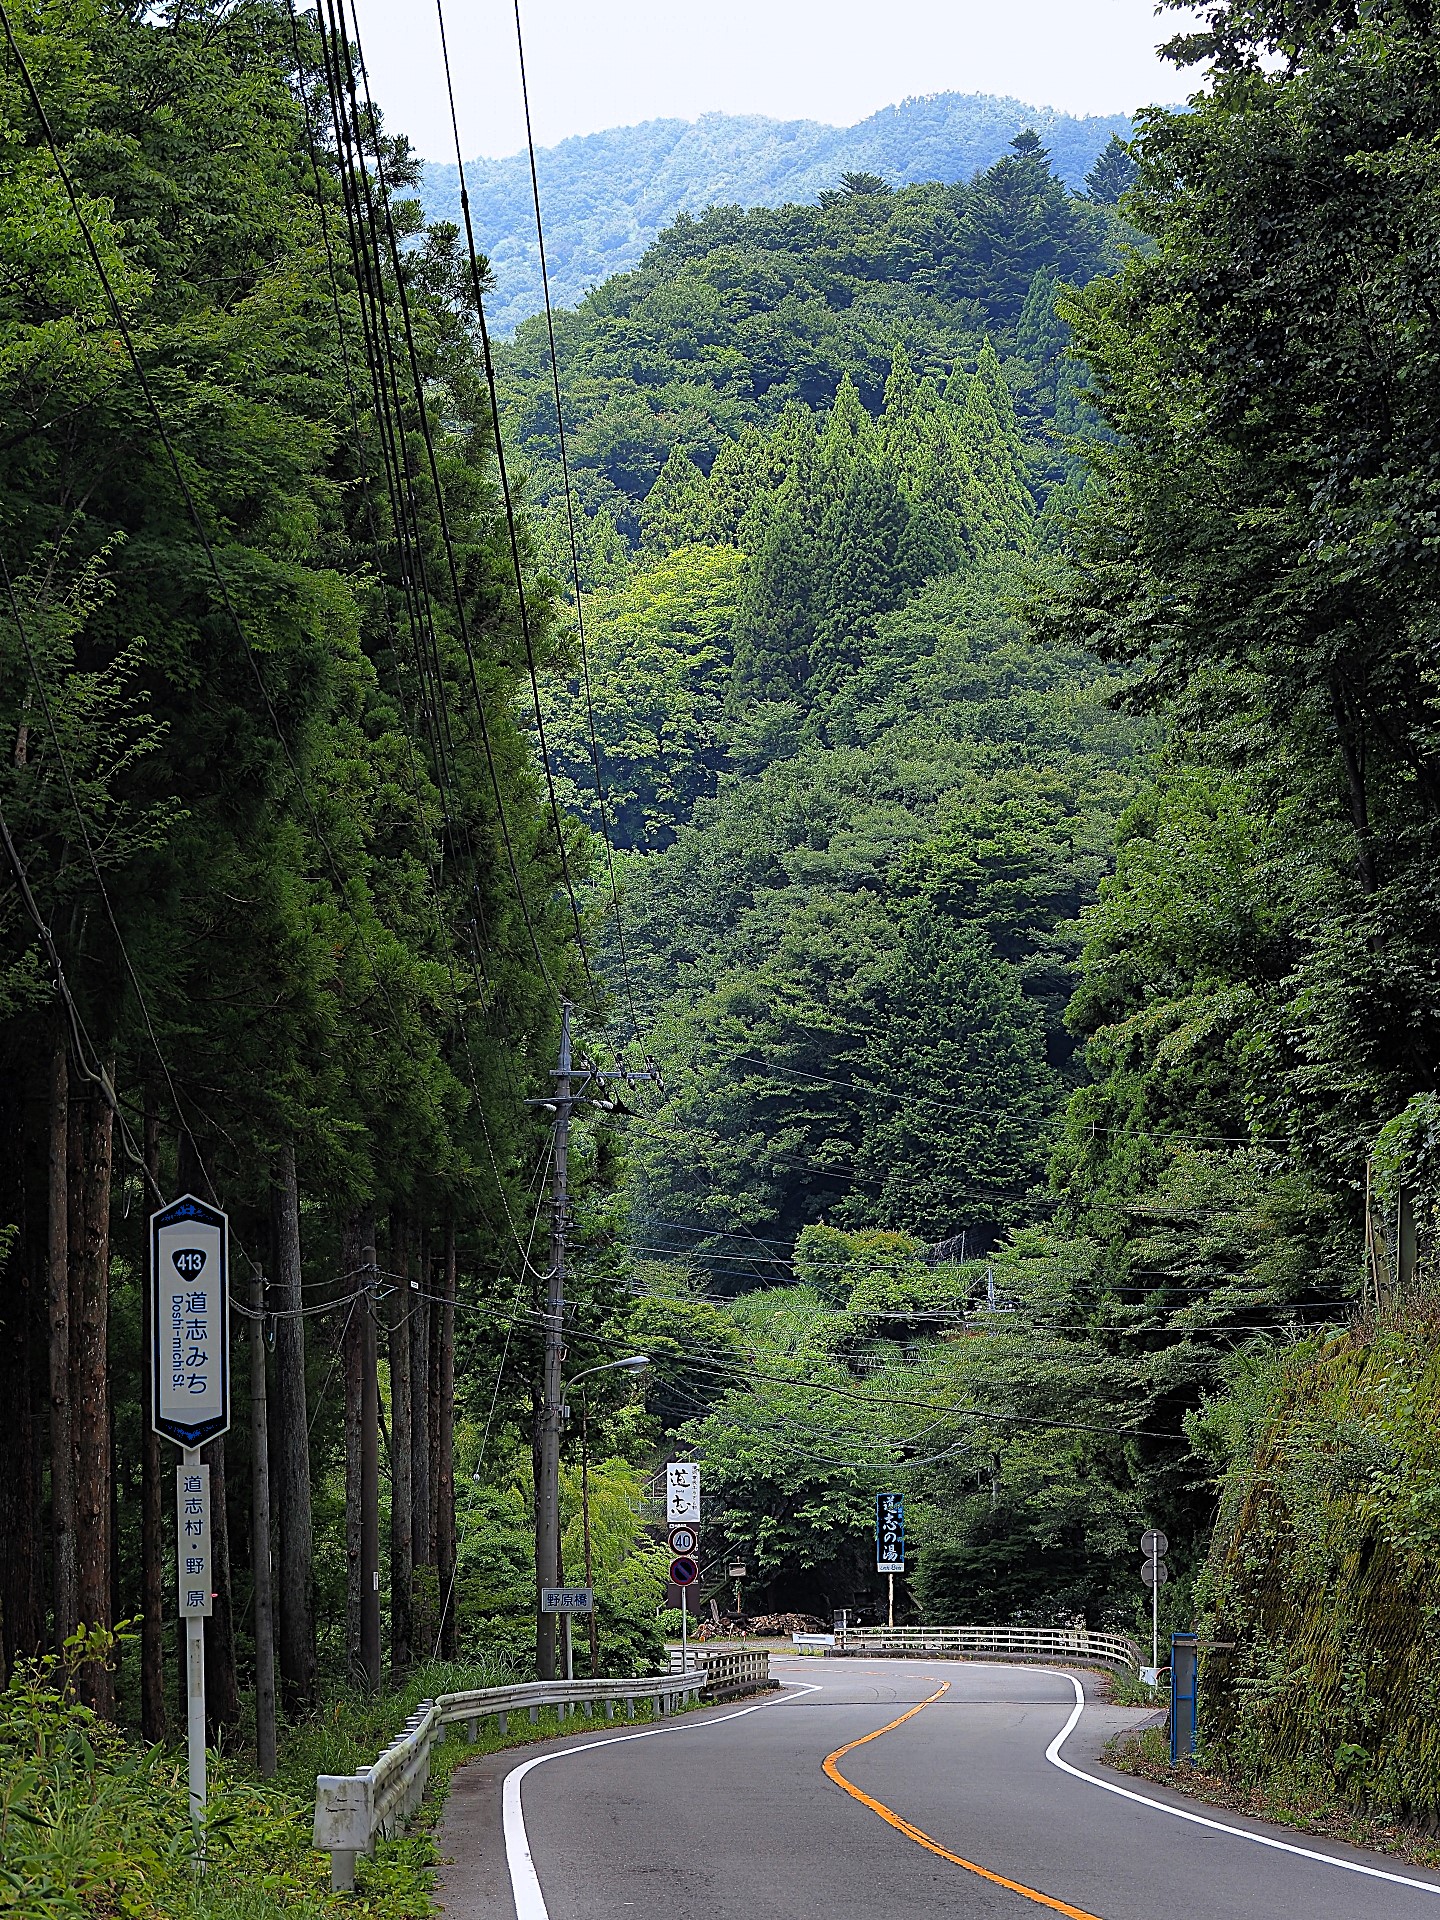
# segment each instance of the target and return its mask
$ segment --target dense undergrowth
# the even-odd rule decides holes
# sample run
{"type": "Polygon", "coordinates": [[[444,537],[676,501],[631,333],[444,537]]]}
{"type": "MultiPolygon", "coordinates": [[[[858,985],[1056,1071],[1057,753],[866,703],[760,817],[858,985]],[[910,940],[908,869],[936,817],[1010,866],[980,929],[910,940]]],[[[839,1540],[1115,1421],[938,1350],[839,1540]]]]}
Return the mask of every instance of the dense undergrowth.
{"type": "Polygon", "coordinates": [[[505,1739],[491,1725],[474,1745],[451,1739],[434,1749],[431,1790],[410,1835],[377,1844],[373,1857],[358,1861],[354,1896],[331,1892],[328,1856],[311,1848],[311,1821],[317,1772],[348,1772],[374,1759],[419,1700],[443,1691],[495,1683],[501,1676],[487,1666],[432,1664],[416,1671],[402,1690],[377,1698],[351,1689],[333,1692],[320,1712],[282,1734],[277,1777],[260,1782],[243,1753],[209,1755],[206,1872],[194,1872],[184,1749],[142,1744],[94,1715],[75,1695],[73,1681],[82,1659],[115,1647],[109,1635],[83,1634],[70,1644],[63,1660],[53,1656],[21,1666],[0,1698],[0,1914],[47,1920],[256,1920],[281,1913],[309,1920],[342,1912],[403,1920],[429,1915],[437,1854],[430,1831],[451,1771],[463,1758],[556,1731],[553,1714],[505,1739]]]}
{"type": "Polygon", "coordinates": [[[1208,1417],[1210,1437],[1231,1459],[1208,1568],[1198,1588],[1208,1633],[1235,1646],[1210,1655],[1202,1679],[1202,1716],[1216,1767],[1242,1785],[1264,1782],[1303,1797],[1319,1794],[1435,1825],[1440,1814],[1440,1309],[1410,1301],[1404,1309],[1329,1340],[1250,1364],[1222,1409],[1208,1417]]]}

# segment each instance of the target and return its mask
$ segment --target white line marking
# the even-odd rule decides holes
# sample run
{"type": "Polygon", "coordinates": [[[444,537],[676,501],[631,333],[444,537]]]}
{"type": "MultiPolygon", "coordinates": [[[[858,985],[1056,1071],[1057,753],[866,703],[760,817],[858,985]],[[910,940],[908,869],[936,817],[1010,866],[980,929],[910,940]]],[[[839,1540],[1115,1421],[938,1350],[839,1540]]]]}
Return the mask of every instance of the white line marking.
{"type": "Polygon", "coordinates": [[[503,1821],[507,1859],[515,1905],[517,1920],[549,1920],[549,1912],[539,1883],[524,1822],[521,1789],[524,1778],[533,1769],[555,1759],[692,1727],[712,1727],[761,1710],[793,1702],[804,1694],[824,1690],[817,1684],[790,1684],[782,1698],[766,1700],[713,1719],[691,1722],[685,1717],[665,1726],[653,1726],[635,1732],[564,1747],[532,1758],[509,1771],[503,1782],[503,1821]]]}
{"type": "Polygon", "coordinates": [[[1063,1758],[1060,1751],[1080,1720],[1086,1701],[1082,1684],[1073,1674],[1037,1668],[1036,1672],[1050,1672],[1071,1682],[1077,1700],[1065,1724],[1046,1749],[1045,1759],[1063,1772],[1100,1789],[1194,1825],[1352,1873],[1440,1896],[1440,1885],[1339,1858],[1308,1848],[1222,1822],[1169,1804],[1081,1770],[1063,1758]]]}

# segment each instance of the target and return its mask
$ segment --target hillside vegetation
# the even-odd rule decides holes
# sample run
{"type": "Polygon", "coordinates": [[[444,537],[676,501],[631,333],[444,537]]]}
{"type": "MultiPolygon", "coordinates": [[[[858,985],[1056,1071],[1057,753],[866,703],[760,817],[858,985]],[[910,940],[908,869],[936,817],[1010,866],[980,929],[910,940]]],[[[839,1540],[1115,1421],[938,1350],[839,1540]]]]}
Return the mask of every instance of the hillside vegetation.
{"type": "MultiPolygon", "coordinates": [[[[663,229],[682,212],[698,215],[711,206],[766,207],[814,200],[848,171],[876,173],[893,187],[926,181],[963,182],[1002,156],[1016,132],[1038,129],[1051,149],[1060,178],[1077,188],[1110,137],[1129,138],[1130,120],[1124,115],[1077,117],[995,96],[944,93],[903,101],[849,127],[712,112],[692,121],[663,119],[571,138],[537,153],[552,301],[567,308],[604,280],[633,268],[663,229]]],[[[543,306],[528,154],[465,162],[478,239],[490,257],[496,281],[491,325],[503,335],[543,306]]],[[[459,221],[458,173],[455,165],[435,158],[424,165],[421,187],[427,218],[459,221]]]]}
{"type": "MultiPolygon", "coordinates": [[[[147,1423],[146,1213],[189,1189],[227,1206],[237,1274],[236,1407],[264,1370],[272,1423],[262,1449],[241,1421],[208,1448],[216,1518],[207,1700],[239,1881],[269,1873],[297,1912],[329,1905],[294,1819],[300,1763],[378,1736],[430,1657],[523,1673],[536,1661],[533,1548],[552,1220],[567,1228],[559,1573],[597,1588],[593,1670],[632,1671],[666,1659],[655,1476],[680,1451],[704,1462],[706,1566],[743,1559],[749,1607],[880,1611],[871,1535],[877,1491],[907,1496],[901,1618],[1149,1625],[1135,1546],[1147,1524],[1171,1536],[1161,1629],[1198,1622],[1235,1646],[1204,1666],[1205,1738],[1231,1774],[1440,1816],[1433,1692],[1440,1028],[1440,736],[1436,736],[1440,371],[1440,41],[1429,0],[1220,0],[1173,54],[1214,71],[1187,111],[1152,111],[1076,180],[1031,126],[958,180],[846,168],[805,201],[678,213],[637,260],[557,316],[558,369],[534,318],[493,356],[505,477],[476,302],[486,277],[448,223],[425,225],[413,159],[350,91],[353,53],[283,5],[36,0],[2,65],[0,469],[0,1364],[0,1739],[34,1869],[62,1888],[77,1832],[105,1899],[146,1916],[180,1863],[168,1465],[147,1423]],[[282,1777],[258,1793],[255,1511],[272,1461],[282,1777]],[[381,1527],[384,1653],[360,1717],[363,1540],[381,1527]],[[557,1208],[554,1055],[566,1009],[582,1081],[557,1208]],[[383,1490],[364,1527],[361,1414],[376,1336],[383,1490]]],[[[376,1911],[415,1911],[425,1862],[396,1849],[373,1863],[376,1911]]]]}

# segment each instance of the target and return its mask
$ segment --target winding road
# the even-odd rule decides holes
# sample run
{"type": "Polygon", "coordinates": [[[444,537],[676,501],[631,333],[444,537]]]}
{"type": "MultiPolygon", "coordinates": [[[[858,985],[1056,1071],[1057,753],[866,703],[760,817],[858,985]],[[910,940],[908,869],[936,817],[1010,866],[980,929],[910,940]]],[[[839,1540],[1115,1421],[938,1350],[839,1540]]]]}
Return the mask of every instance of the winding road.
{"type": "Polygon", "coordinates": [[[1098,1757],[1114,1732],[1146,1721],[1148,1713],[1092,1703],[1095,1675],[1029,1667],[918,1660],[825,1660],[772,1658],[783,1691],[632,1731],[554,1742],[479,1758],[457,1771],[440,1838],[447,1865],[439,1898],[449,1920],[613,1920],[632,1915],[713,1920],[955,1920],[1019,1920],[1050,1913],[1094,1920],[1440,1920],[1440,1874],[1226,1813],[1108,1770],[1098,1757]]]}

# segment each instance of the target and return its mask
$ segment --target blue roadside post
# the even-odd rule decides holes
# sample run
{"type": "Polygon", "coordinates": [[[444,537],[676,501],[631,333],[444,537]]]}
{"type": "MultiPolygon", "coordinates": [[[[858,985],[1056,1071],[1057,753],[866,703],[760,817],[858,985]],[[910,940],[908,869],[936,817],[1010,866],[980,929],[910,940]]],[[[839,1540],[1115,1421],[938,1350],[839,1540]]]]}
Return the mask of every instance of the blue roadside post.
{"type": "Polygon", "coordinates": [[[1192,1762],[1196,1743],[1199,1639],[1197,1633],[1172,1633],[1170,1730],[1171,1738],[1171,1765],[1178,1765],[1181,1759],[1192,1762]]]}

